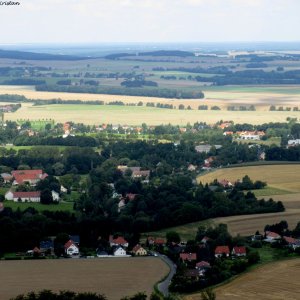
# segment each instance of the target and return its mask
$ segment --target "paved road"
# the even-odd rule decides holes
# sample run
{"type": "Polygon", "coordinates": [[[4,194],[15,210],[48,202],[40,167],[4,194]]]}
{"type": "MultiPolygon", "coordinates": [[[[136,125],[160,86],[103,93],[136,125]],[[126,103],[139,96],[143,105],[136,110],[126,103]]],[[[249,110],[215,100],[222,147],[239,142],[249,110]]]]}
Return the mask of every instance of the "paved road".
{"type": "Polygon", "coordinates": [[[159,257],[169,266],[170,270],[169,274],[168,275],[165,280],[158,284],[158,289],[164,296],[168,296],[169,294],[169,289],[168,289],[172,279],[176,272],[176,266],[167,256],[156,253],[158,257],[159,257]]]}

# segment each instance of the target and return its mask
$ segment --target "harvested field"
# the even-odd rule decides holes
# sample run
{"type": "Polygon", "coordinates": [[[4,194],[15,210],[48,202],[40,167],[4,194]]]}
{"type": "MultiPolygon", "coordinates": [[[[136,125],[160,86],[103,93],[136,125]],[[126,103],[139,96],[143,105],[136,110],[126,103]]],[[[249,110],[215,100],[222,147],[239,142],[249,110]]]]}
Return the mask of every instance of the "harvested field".
{"type": "Polygon", "coordinates": [[[247,175],[254,181],[259,180],[267,182],[268,186],[278,189],[282,190],[282,193],[289,192],[293,192],[295,193],[300,192],[300,164],[298,165],[270,165],[252,166],[232,168],[226,168],[217,170],[198,177],[198,181],[200,181],[203,183],[209,183],[216,179],[226,179],[230,181],[235,181],[247,175]]]}
{"type": "Polygon", "coordinates": [[[222,223],[227,224],[229,232],[234,236],[239,234],[242,236],[248,236],[254,234],[258,230],[262,232],[264,229],[265,225],[270,224],[278,223],[283,220],[287,221],[289,225],[289,228],[293,229],[300,220],[300,193],[292,193],[294,194],[277,195],[265,197],[265,199],[269,199],[271,197],[277,201],[282,201],[286,209],[286,211],[278,213],[258,214],[223,217],[216,218],[198,222],[191,223],[158,231],[145,234],[149,236],[164,237],[168,231],[175,231],[179,233],[182,240],[194,239],[196,235],[198,227],[201,225],[212,226],[222,223]]]}
{"type": "Polygon", "coordinates": [[[0,300],[6,300],[23,293],[45,289],[50,289],[54,291],[65,290],[70,290],[78,292],[86,292],[86,291],[105,294],[109,300],[118,300],[125,296],[130,296],[140,291],[145,291],[149,295],[151,294],[154,284],[164,277],[168,272],[168,268],[164,262],[158,258],[150,257],[144,258],[129,258],[81,259],[40,260],[22,261],[0,261],[0,276],[1,280],[0,291],[0,300]]]}
{"type": "Polygon", "coordinates": [[[67,109],[64,105],[58,106],[54,106],[49,110],[49,106],[37,107],[32,107],[28,109],[31,105],[25,104],[15,114],[6,114],[5,118],[9,120],[26,119],[34,120],[43,118],[48,119],[52,118],[57,122],[63,122],[67,121],[82,122],[86,124],[99,124],[99,122],[138,125],[145,123],[152,125],[165,124],[186,125],[188,122],[193,123],[198,121],[210,123],[215,123],[221,119],[232,120],[236,123],[243,123],[260,124],[268,122],[285,122],[287,117],[296,118],[300,118],[300,111],[269,111],[269,107],[273,104],[277,106],[289,107],[300,106],[300,102],[299,98],[300,90],[298,86],[285,86],[247,87],[204,87],[205,99],[171,99],[150,97],[94,94],[51,92],[43,92],[35,91],[33,87],[27,86],[0,86],[0,94],[16,94],[23,95],[30,99],[48,99],[59,98],[65,100],[81,100],[86,101],[101,100],[107,103],[111,101],[121,101],[125,103],[137,103],[142,100],[144,107],[113,107],[81,105],[73,106],[69,104],[67,109]],[[147,102],[171,104],[178,108],[174,110],[166,109],[155,109],[144,106],[147,102]],[[227,107],[232,105],[237,107],[241,105],[255,105],[257,111],[227,111],[227,107]],[[209,111],[198,110],[198,105],[208,105],[209,111]],[[180,103],[186,107],[191,106],[192,110],[178,110],[180,103]],[[223,110],[209,110],[213,106],[218,106],[223,110]],[[66,117],[66,110],[68,113],[66,117]]]}
{"type": "MultiPolygon", "coordinates": [[[[242,275],[230,283],[216,289],[217,299],[220,300],[232,300],[236,299],[259,300],[292,300],[299,299],[300,283],[299,279],[300,275],[300,259],[294,259],[292,260],[282,261],[266,265],[246,274],[242,275]]],[[[192,296],[186,298],[190,300],[199,299],[192,296]]]]}
{"type": "MultiPolygon", "coordinates": [[[[239,300],[243,299],[252,300],[294,300],[299,299],[300,284],[299,280],[300,272],[300,259],[293,259],[267,264],[249,272],[244,274],[227,284],[221,286],[215,289],[216,295],[218,300],[239,300]]],[[[197,300],[201,298],[200,293],[195,293],[184,297],[184,300],[197,300]]]]}
{"type": "MultiPolygon", "coordinates": [[[[209,124],[215,123],[221,119],[232,120],[236,123],[246,123],[261,124],[267,122],[285,122],[287,117],[300,118],[300,112],[281,112],[257,111],[247,112],[217,111],[168,109],[136,106],[97,105],[89,105],[85,104],[77,105],[54,105],[32,106],[32,104],[24,103],[21,108],[14,113],[5,114],[5,120],[10,120],[14,121],[22,119],[36,120],[43,119],[51,119],[57,122],[63,122],[72,121],[76,123],[82,123],[92,125],[96,125],[104,123],[138,125],[145,123],[149,125],[157,125],[166,124],[181,125],[185,126],[187,123],[206,122],[209,124]]],[[[180,102],[186,105],[185,99],[180,102]]],[[[153,101],[148,98],[148,101],[153,101]]]]}
{"type": "MultiPolygon", "coordinates": [[[[221,224],[219,223],[227,224],[229,232],[233,235],[237,235],[246,236],[252,235],[258,230],[261,232],[263,232],[265,225],[270,224],[278,223],[283,220],[287,221],[289,225],[289,228],[293,229],[297,224],[300,220],[300,208],[298,209],[288,209],[284,212],[277,213],[261,214],[234,216],[217,218],[213,219],[214,224],[221,224]]],[[[298,207],[300,207],[300,200],[298,203],[298,207]]]]}

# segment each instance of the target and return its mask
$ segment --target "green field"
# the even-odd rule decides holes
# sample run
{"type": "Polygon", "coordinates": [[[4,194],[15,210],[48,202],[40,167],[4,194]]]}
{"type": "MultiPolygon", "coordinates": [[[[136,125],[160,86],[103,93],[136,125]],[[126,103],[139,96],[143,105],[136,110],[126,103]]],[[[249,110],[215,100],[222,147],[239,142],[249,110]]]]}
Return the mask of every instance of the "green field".
{"type": "MultiPolygon", "coordinates": [[[[37,131],[44,130],[46,125],[49,124],[54,125],[54,120],[52,119],[38,120],[34,120],[30,119],[31,130],[32,129],[37,131]]],[[[29,117],[28,119],[23,119],[17,120],[18,124],[21,125],[22,125],[28,121],[29,121],[29,117]]]]}
{"type": "Polygon", "coordinates": [[[66,211],[73,212],[73,203],[71,202],[62,202],[58,204],[54,204],[46,205],[39,203],[35,203],[29,202],[25,203],[21,203],[10,201],[4,201],[4,207],[8,208],[12,208],[14,210],[20,209],[22,211],[26,210],[27,208],[32,207],[39,211],[47,211],[45,210],[52,211],[66,211]]]}

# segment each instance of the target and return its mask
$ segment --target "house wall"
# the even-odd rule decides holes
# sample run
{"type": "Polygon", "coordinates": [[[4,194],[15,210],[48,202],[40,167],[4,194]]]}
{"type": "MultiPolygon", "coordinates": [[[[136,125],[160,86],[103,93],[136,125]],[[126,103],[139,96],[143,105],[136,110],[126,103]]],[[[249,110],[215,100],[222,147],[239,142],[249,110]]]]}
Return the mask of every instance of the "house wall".
{"type": "MultiPolygon", "coordinates": [[[[21,198],[21,202],[27,202],[25,201],[30,202],[40,202],[40,197],[23,197],[25,198],[21,198]]],[[[19,202],[19,198],[13,198],[14,203],[15,202],[19,202]]]]}

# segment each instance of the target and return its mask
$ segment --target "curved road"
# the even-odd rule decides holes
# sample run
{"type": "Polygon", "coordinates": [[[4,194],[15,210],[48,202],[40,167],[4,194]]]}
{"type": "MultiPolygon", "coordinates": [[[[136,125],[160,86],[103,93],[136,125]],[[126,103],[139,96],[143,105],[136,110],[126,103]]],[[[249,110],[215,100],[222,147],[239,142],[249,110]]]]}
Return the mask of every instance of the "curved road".
{"type": "Polygon", "coordinates": [[[168,296],[169,295],[169,291],[168,289],[171,281],[176,272],[176,268],[177,266],[166,256],[158,253],[154,253],[161,259],[169,266],[170,270],[170,271],[167,277],[161,282],[157,285],[158,289],[164,296],[168,296]]]}

